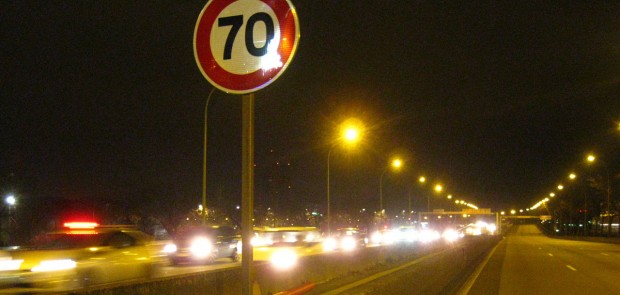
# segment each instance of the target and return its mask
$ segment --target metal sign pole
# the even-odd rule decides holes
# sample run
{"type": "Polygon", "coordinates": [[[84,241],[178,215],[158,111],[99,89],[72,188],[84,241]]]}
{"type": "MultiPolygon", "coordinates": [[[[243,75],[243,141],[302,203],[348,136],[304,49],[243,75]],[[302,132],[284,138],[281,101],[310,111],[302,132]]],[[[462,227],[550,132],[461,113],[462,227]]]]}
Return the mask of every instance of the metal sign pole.
{"type": "Polygon", "coordinates": [[[242,96],[242,213],[242,295],[253,295],[253,286],[255,275],[253,265],[253,249],[250,242],[253,234],[253,232],[254,172],[253,166],[254,162],[254,94],[250,93],[242,96]]]}

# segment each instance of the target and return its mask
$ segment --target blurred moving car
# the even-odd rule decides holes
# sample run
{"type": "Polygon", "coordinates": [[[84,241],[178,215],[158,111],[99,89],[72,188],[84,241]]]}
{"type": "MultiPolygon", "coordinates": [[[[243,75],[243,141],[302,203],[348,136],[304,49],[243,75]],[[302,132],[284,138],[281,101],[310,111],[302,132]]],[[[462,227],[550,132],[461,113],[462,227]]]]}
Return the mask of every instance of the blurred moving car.
{"type": "Polygon", "coordinates": [[[254,227],[254,236],[251,242],[254,247],[275,246],[309,245],[320,242],[321,236],[317,228],[313,227],[254,227]]]}
{"type": "Polygon", "coordinates": [[[233,227],[227,226],[199,225],[201,226],[191,226],[180,229],[176,234],[172,242],[166,245],[164,249],[173,264],[212,263],[219,258],[229,258],[233,261],[239,261],[241,257],[241,237],[233,227]]]}
{"type": "Polygon", "coordinates": [[[156,267],[165,263],[165,256],[161,253],[162,247],[149,235],[129,226],[100,226],[95,223],[77,222],[79,223],[65,223],[66,230],[46,234],[34,245],[6,252],[10,255],[0,259],[0,288],[12,288],[54,290],[70,290],[103,283],[136,279],[145,279],[151,277],[156,267]]]}
{"type": "Polygon", "coordinates": [[[338,250],[349,251],[365,247],[368,242],[368,238],[364,232],[357,228],[340,228],[328,238],[324,239],[323,244],[323,251],[329,251],[338,250]]]}
{"type": "Polygon", "coordinates": [[[255,261],[261,260],[270,261],[277,265],[293,261],[292,257],[297,257],[322,253],[321,245],[322,237],[320,233],[316,227],[254,227],[254,236],[251,241],[254,250],[253,257],[255,261]]]}

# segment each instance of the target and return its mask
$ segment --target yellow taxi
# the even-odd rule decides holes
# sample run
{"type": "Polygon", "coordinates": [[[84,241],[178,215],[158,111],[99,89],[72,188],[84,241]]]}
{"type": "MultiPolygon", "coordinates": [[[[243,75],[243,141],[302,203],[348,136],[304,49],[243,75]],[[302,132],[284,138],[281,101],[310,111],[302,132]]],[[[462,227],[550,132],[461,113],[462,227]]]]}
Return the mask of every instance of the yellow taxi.
{"type": "Polygon", "coordinates": [[[0,289],[12,288],[40,290],[69,290],[82,288],[105,283],[149,278],[154,272],[156,267],[166,262],[166,258],[162,251],[162,245],[158,243],[149,235],[134,228],[126,226],[100,226],[96,223],[86,222],[65,223],[66,230],[48,233],[34,245],[6,251],[0,259],[0,289]]]}
{"type": "Polygon", "coordinates": [[[322,254],[322,236],[316,227],[290,227],[254,227],[254,235],[251,241],[253,248],[253,259],[256,261],[268,261],[276,267],[283,269],[288,269],[294,266],[298,257],[303,256],[322,254]]]}

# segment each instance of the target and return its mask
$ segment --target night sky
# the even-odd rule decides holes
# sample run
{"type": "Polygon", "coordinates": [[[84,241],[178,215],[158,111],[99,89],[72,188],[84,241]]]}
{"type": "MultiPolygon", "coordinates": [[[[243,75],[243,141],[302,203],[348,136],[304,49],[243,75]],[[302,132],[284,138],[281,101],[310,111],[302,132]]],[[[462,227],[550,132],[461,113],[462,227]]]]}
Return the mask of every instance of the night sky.
{"type": "MultiPolygon", "coordinates": [[[[332,196],[334,210],[377,209],[380,176],[390,156],[397,153],[407,161],[401,173],[386,173],[384,180],[384,206],[390,210],[406,208],[406,196],[412,193],[416,207],[425,205],[424,192],[416,186],[419,174],[443,183],[449,192],[485,208],[503,209],[531,206],[573,167],[579,163],[586,151],[598,151],[618,163],[620,135],[615,129],[620,119],[620,3],[612,1],[532,1],[374,1],[356,0],[323,1],[305,0],[294,1],[302,31],[298,51],[286,72],[270,86],[256,93],[255,121],[256,207],[271,206],[292,211],[310,206],[325,209],[327,155],[338,124],[348,117],[357,117],[367,128],[362,144],[353,150],[336,147],[331,153],[332,196]],[[281,197],[271,195],[274,177],[292,185],[281,197]],[[273,166],[275,161],[289,168],[273,166]]],[[[195,22],[206,1],[2,1],[0,8],[0,169],[2,192],[15,191],[27,200],[39,201],[54,197],[93,203],[101,201],[124,202],[130,208],[158,199],[163,203],[192,207],[201,202],[203,104],[212,88],[195,65],[192,43],[195,22]]],[[[209,106],[208,203],[212,206],[240,205],[241,165],[241,97],[216,91],[209,106]]]]}

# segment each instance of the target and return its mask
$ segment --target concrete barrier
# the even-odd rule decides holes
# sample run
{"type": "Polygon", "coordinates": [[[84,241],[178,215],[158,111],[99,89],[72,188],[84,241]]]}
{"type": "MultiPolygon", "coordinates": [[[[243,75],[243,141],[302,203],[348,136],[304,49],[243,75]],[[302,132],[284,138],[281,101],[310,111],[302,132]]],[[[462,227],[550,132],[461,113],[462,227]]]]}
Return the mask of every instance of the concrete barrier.
{"type": "MultiPolygon", "coordinates": [[[[447,244],[439,245],[406,244],[378,247],[371,247],[352,252],[336,252],[319,255],[301,257],[296,268],[281,272],[268,263],[255,263],[257,284],[254,289],[260,289],[261,294],[275,294],[282,291],[294,289],[311,282],[320,291],[320,285],[328,285],[332,282],[345,283],[350,278],[360,277],[394,267],[409,261],[434,253],[444,251],[421,264],[426,274],[432,270],[432,278],[422,276],[417,284],[428,289],[430,293],[437,293],[441,290],[455,289],[464,280],[480,258],[498,242],[501,237],[478,237],[462,241],[455,245],[447,244]]],[[[77,292],[79,294],[103,295],[120,294],[241,294],[241,267],[235,267],[226,269],[161,278],[146,282],[111,286],[77,292]]]]}

